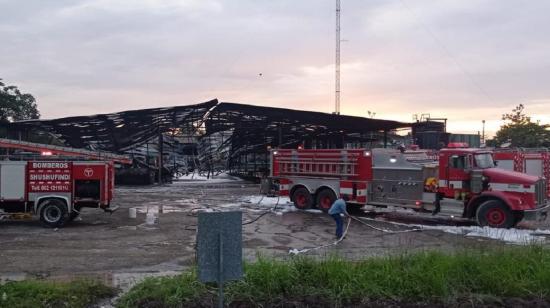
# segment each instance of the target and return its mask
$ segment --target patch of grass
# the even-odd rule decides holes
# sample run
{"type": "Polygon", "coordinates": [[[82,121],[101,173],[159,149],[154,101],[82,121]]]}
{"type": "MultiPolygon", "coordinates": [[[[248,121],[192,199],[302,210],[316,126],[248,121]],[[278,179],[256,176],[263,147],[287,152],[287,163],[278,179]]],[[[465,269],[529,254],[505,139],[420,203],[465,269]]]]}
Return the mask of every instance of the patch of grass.
{"type": "Polygon", "coordinates": [[[111,297],[116,294],[115,289],[108,287],[101,283],[91,280],[78,280],[70,282],[54,282],[31,280],[28,281],[10,282],[0,286],[0,307],[11,307],[9,308],[21,307],[87,307],[101,299],[111,297]]]}
{"type": "MultiPolygon", "coordinates": [[[[548,299],[550,294],[550,250],[539,246],[493,249],[485,251],[465,251],[450,255],[438,252],[428,252],[368,259],[360,261],[349,261],[336,257],[318,260],[300,256],[287,261],[260,258],[257,262],[245,264],[245,276],[242,281],[231,282],[226,285],[227,302],[244,302],[256,304],[277,303],[288,299],[319,298],[334,305],[366,299],[383,299],[413,301],[447,301],[463,297],[476,297],[480,296],[534,298],[548,299]]],[[[166,278],[151,278],[135,287],[122,297],[118,305],[122,307],[133,307],[151,303],[169,307],[188,306],[206,298],[215,299],[215,287],[197,282],[195,273],[191,272],[176,277],[166,278]]]]}
{"type": "Polygon", "coordinates": [[[133,307],[146,306],[173,307],[183,306],[181,304],[198,300],[208,292],[207,286],[199,282],[195,271],[191,271],[174,277],[151,277],[146,279],[132,288],[130,292],[127,293],[119,299],[117,306],[122,307],[133,307]]]}

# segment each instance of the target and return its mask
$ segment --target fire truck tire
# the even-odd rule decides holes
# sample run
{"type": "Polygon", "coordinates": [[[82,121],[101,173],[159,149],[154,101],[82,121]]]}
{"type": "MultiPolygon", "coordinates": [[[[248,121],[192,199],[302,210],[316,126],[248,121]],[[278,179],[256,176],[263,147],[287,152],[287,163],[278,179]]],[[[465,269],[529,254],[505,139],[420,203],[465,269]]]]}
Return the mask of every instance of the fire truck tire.
{"type": "Polygon", "coordinates": [[[316,205],[317,203],[317,208],[321,210],[326,213],[327,212],[328,212],[330,208],[336,199],[336,195],[334,193],[331,189],[323,189],[317,194],[316,205]]]}
{"type": "Polygon", "coordinates": [[[306,188],[302,187],[301,187],[299,188],[298,188],[293,192],[292,199],[296,208],[304,210],[305,209],[310,209],[313,205],[313,198],[312,196],[306,188]]]}
{"type": "Polygon", "coordinates": [[[513,227],[516,223],[516,219],[512,211],[502,202],[498,200],[488,200],[481,204],[478,208],[476,214],[476,218],[478,225],[482,227],[487,226],[495,228],[509,228],[513,227]]]}
{"type": "Polygon", "coordinates": [[[64,202],[60,200],[56,199],[49,199],[44,201],[42,207],[40,211],[40,219],[43,224],[49,227],[59,227],[63,226],[66,222],[68,218],[67,212],[67,208],[64,202]]]}

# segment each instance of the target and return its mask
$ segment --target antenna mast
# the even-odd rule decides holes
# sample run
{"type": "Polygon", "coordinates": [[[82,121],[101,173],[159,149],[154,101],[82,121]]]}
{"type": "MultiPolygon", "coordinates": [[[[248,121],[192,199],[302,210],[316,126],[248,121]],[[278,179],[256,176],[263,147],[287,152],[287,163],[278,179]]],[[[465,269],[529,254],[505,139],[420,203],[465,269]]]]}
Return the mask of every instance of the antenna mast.
{"type": "Polygon", "coordinates": [[[340,24],[341,0],[336,0],[336,43],[335,76],[335,114],[340,114],[340,42],[341,44],[340,33],[341,31],[340,24]]]}

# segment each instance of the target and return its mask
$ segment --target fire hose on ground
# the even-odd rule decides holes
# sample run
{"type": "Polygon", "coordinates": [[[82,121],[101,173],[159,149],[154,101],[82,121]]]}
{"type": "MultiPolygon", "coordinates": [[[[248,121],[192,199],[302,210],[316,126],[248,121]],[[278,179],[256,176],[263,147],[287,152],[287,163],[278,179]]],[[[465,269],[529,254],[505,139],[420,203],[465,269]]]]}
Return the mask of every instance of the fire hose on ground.
{"type": "Polygon", "coordinates": [[[289,250],[289,254],[294,255],[296,255],[316,250],[333,246],[335,246],[341,242],[346,236],[351,222],[351,218],[350,220],[349,218],[345,229],[343,234],[340,238],[333,242],[329,244],[319,246],[310,248],[300,249],[302,250],[294,249],[289,250]]]}
{"type": "Polygon", "coordinates": [[[301,249],[301,250],[297,249],[293,249],[289,250],[289,254],[296,255],[320,249],[338,245],[347,235],[351,220],[354,220],[377,231],[385,233],[396,234],[403,233],[418,232],[423,230],[418,228],[403,230],[389,230],[377,227],[373,225],[369,224],[358,218],[352,215],[348,216],[348,221],[344,232],[342,236],[338,239],[332,243],[310,248],[301,249]]]}
{"type": "MultiPolygon", "coordinates": [[[[348,232],[352,219],[374,230],[385,233],[394,234],[417,232],[422,231],[422,229],[418,228],[403,230],[390,230],[377,227],[362,220],[367,220],[367,218],[360,218],[349,215],[346,227],[342,237],[331,243],[314,247],[301,249],[292,249],[288,252],[293,255],[296,255],[320,249],[338,245],[346,236],[348,232]]],[[[279,197],[274,207],[262,213],[253,219],[242,223],[242,225],[248,225],[254,223],[259,220],[266,215],[273,212],[277,209],[279,202],[279,197]]],[[[185,226],[185,230],[195,230],[196,225],[185,226]]],[[[255,204],[259,205],[263,201],[264,197],[263,195],[262,198],[255,204]]]]}
{"type": "Polygon", "coordinates": [[[360,223],[373,229],[381,232],[395,234],[403,233],[416,232],[422,231],[424,229],[418,228],[403,230],[391,230],[383,229],[367,223],[362,219],[367,220],[367,218],[359,218],[352,216],[348,216],[352,219],[359,222],[360,223]]]}
{"type": "MultiPolygon", "coordinates": [[[[274,207],[262,213],[253,219],[242,223],[243,227],[245,225],[251,224],[257,221],[266,215],[270,213],[272,213],[276,211],[279,204],[280,199],[281,198],[277,197],[277,201],[274,206],[274,207]]],[[[197,225],[189,225],[184,227],[185,230],[192,230],[190,231],[196,230],[197,225]]],[[[263,195],[262,198],[255,205],[259,205],[262,201],[264,197],[263,195]]],[[[191,210],[191,211],[195,210],[204,209],[199,207],[191,210]]]]}

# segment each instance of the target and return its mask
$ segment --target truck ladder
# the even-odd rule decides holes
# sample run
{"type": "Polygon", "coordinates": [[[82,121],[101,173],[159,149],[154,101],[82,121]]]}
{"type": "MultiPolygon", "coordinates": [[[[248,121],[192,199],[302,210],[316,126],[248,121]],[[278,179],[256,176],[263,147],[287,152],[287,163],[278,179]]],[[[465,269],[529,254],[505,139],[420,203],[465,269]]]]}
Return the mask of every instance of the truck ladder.
{"type": "Polygon", "coordinates": [[[278,162],[280,166],[280,174],[285,175],[302,175],[347,176],[357,176],[356,167],[356,161],[348,162],[321,161],[289,160],[279,160],[278,162]]]}
{"type": "Polygon", "coordinates": [[[331,152],[310,154],[311,153],[299,153],[294,150],[288,151],[280,150],[276,160],[279,165],[279,175],[314,176],[335,177],[348,176],[358,176],[358,154],[350,151],[331,152]]]}
{"type": "Polygon", "coordinates": [[[6,148],[24,150],[34,152],[38,152],[43,154],[47,153],[47,155],[74,156],[100,160],[106,160],[124,164],[131,164],[132,160],[130,157],[103,151],[95,151],[59,146],[36,143],[0,138],[0,148],[6,148]]]}

